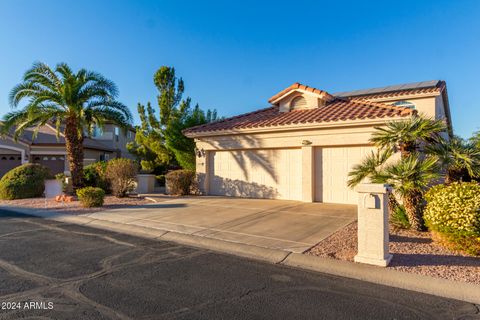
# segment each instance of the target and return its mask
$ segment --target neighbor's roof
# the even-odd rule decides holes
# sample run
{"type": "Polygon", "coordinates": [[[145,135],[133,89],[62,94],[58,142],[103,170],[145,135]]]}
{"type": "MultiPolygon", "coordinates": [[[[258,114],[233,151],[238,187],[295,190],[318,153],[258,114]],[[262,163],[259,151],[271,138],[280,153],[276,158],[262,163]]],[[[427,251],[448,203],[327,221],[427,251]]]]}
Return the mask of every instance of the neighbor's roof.
{"type": "MultiPolygon", "coordinates": [[[[37,132],[37,136],[33,139],[34,128],[30,128],[26,129],[19,139],[32,145],[45,146],[65,146],[65,138],[61,135],[57,138],[56,134],[56,130],[48,125],[40,126],[37,132]]],[[[97,140],[86,137],[84,139],[84,147],[90,149],[100,150],[105,151],[114,151],[114,149],[107,145],[107,144],[97,140]]]]}
{"type": "Polygon", "coordinates": [[[348,98],[336,98],[322,107],[312,109],[294,110],[287,112],[279,112],[279,106],[274,106],[253,112],[198,126],[187,129],[183,132],[187,135],[199,133],[216,132],[226,130],[232,130],[269,127],[293,125],[298,124],[308,124],[355,120],[384,118],[401,117],[405,117],[410,115],[416,111],[406,108],[393,106],[348,98]]]}
{"type": "Polygon", "coordinates": [[[445,81],[439,80],[429,80],[431,81],[426,81],[396,85],[374,88],[350,91],[346,92],[341,92],[333,94],[334,96],[339,97],[354,97],[357,99],[379,99],[384,98],[397,97],[407,95],[427,94],[430,93],[441,92],[445,89],[446,85],[445,81]]]}

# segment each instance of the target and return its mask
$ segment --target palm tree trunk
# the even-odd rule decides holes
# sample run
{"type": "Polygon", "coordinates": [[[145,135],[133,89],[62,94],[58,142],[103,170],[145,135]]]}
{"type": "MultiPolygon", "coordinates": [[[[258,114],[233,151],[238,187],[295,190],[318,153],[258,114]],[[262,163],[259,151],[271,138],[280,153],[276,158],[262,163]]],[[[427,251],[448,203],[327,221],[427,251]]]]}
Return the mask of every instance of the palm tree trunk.
{"type": "Polygon", "coordinates": [[[419,231],[424,231],[425,229],[423,217],[422,196],[421,192],[416,191],[404,196],[404,202],[405,210],[409,220],[412,229],[419,231]]]}
{"type": "Polygon", "coordinates": [[[388,195],[388,207],[390,214],[390,215],[394,214],[399,205],[398,200],[397,202],[395,195],[391,191],[388,195]]]}
{"type": "Polygon", "coordinates": [[[69,167],[71,175],[72,180],[72,184],[74,193],[76,193],[76,190],[83,187],[83,160],[84,156],[83,149],[83,135],[79,136],[78,131],[78,122],[75,117],[71,117],[66,120],[65,134],[66,146],[67,158],[69,162],[69,167]]]}

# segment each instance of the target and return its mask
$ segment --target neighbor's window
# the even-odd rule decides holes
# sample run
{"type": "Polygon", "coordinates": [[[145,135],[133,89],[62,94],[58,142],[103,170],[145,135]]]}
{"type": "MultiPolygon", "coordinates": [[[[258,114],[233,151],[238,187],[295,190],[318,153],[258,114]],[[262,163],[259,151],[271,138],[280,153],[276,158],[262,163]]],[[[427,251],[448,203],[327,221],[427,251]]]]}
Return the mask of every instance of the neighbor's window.
{"type": "Polygon", "coordinates": [[[416,105],[411,102],[407,101],[399,101],[394,103],[391,105],[402,107],[413,109],[417,108],[414,106],[416,105]]]}
{"type": "Polygon", "coordinates": [[[99,137],[103,135],[103,131],[102,128],[98,127],[99,126],[94,126],[93,129],[93,137],[99,137]]]}
{"type": "Polygon", "coordinates": [[[307,103],[306,99],[302,96],[298,96],[293,99],[292,100],[290,104],[290,108],[291,110],[300,109],[306,106],[307,104],[307,103]]]}
{"type": "Polygon", "coordinates": [[[114,128],[115,138],[118,143],[119,139],[119,128],[117,127],[114,128]]]}

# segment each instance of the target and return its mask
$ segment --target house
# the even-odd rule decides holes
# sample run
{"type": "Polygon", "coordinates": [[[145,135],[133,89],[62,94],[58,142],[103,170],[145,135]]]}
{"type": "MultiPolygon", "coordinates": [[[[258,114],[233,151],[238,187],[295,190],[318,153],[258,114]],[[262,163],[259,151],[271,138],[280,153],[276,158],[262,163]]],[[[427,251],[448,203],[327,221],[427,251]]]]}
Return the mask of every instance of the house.
{"type": "Polygon", "coordinates": [[[445,119],[451,134],[452,130],[446,85],[444,81],[436,80],[331,94],[325,91],[296,83],[269,98],[270,107],[219,121],[190,128],[184,131],[185,135],[195,139],[197,151],[196,167],[199,178],[200,189],[206,194],[241,197],[266,198],[349,204],[357,204],[357,194],[347,187],[348,171],[375,147],[368,142],[375,127],[383,125],[386,121],[405,119],[417,113],[438,119],[445,119]]]}
{"type": "MultiPolygon", "coordinates": [[[[27,129],[15,142],[10,134],[0,138],[0,177],[10,170],[24,163],[39,163],[49,168],[53,174],[62,173],[69,174],[69,168],[66,156],[65,140],[62,134],[57,139],[56,130],[50,123],[40,127],[34,139],[34,128],[27,129]]],[[[104,129],[94,128],[91,137],[86,136],[84,140],[84,166],[100,160],[107,160],[117,157],[126,157],[133,158],[126,148],[126,144],[135,139],[135,128],[129,128],[127,132],[112,124],[105,124],[104,129]]]]}

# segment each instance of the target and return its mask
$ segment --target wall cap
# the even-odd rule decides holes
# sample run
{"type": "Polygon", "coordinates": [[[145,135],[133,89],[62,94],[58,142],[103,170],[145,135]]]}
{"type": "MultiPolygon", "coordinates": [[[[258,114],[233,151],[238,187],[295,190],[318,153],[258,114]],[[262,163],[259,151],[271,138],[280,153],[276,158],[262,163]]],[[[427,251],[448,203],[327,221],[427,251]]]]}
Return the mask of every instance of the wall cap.
{"type": "Polygon", "coordinates": [[[373,184],[363,183],[365,184],[360,184],[356,186],[354,190],[359,193],[373,193],[384,194],[388,192],[391,192],[392,188],[389,184],[373,184]]]}

